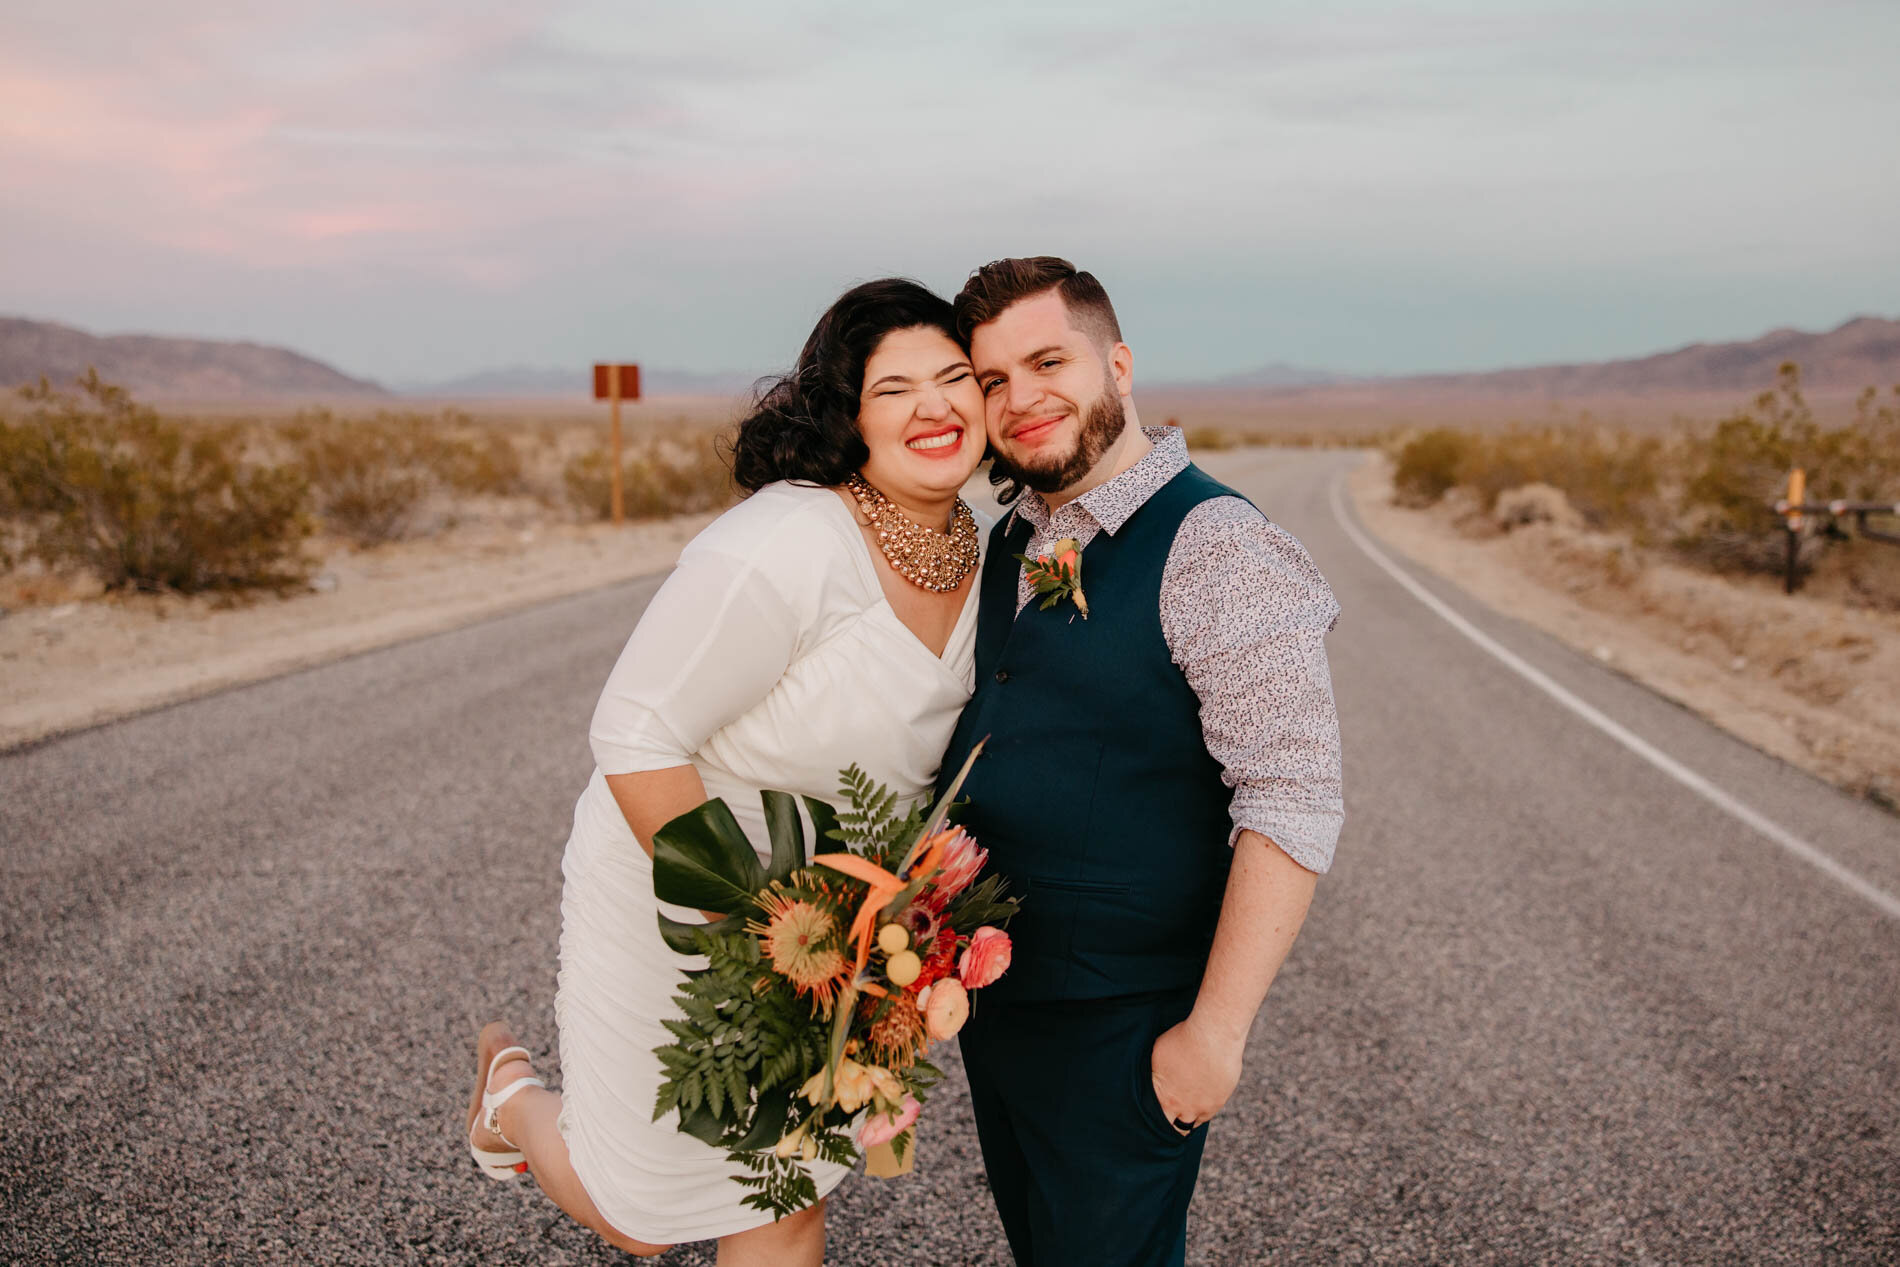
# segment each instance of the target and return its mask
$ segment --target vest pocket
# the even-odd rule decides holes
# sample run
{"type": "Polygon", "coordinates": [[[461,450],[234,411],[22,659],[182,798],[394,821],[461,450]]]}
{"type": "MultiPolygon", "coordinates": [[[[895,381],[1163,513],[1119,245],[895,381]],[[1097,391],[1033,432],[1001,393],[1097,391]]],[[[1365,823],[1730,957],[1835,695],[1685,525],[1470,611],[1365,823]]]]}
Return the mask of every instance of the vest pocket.
{"type": "Polygon", "coordinates": [[[1129,893],[1131,886],[1127,883],[1119,883],[1071,880],[1050,878],[1032,878],[1029,883],[1037,888],[1084,894],[1095,894],[1116,895],[1129,893]]]}

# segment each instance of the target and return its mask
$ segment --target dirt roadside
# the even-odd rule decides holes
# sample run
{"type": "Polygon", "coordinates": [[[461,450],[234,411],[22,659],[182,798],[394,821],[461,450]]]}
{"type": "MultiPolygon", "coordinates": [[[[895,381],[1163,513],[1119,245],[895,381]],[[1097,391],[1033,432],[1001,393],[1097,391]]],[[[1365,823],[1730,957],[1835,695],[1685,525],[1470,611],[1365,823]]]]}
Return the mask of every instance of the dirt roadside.
{"type": "Polygon", "coordinates": [[[1546,632],[1698,714],[1756,747],[1890,810],[1900,809],[1900,617],[1805,594],[1785,595],[1771,579],[1719,577],[1683,567],[1618,538],[1555,522],[1539,522],[1503,531],[1453,494],[1438,506],[1420,511],[1393,505],[1390,462],[1376,455],[1354,471],[1347,484],[1361,520],[1383,542],[1492,607],[1546,632]]]}
{"type": "Polygon", "coordinates": [[[672,567],[683,547],[713,516],[702,515],[624,525],[543,524],[527,527],[482,524],[363,552],[340,549],[327,553],[311,591],[237,605],[164,595],[97,598],[15,608],[0,618],[0,751],[45,737],[461,625],[500,613],[672,567]]]}

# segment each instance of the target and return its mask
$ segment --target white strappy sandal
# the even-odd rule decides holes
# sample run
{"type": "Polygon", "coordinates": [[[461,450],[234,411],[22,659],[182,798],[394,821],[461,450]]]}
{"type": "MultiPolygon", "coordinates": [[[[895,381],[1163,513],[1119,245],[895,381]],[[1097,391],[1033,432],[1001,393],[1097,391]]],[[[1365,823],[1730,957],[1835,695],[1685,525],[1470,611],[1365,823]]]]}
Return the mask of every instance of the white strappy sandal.
{"type": "Polygon", "coordinates": [[[509,1059],[519,1058],[525,1062],[531,1058],[528,1050],[519,1046],[511,1046],[496,1052],[482,1078],[481,1111],[470,1130],[469,1151],[475,1163],[491,1180],[508,1181],[529,1169],[523,1153],[516,1149],[501,1131],[498,1112],[502,1104],[527,1087],[545,1088],[545,1081],[531,1074],[517,1079],[493,1095],[486,1090],[496,1068],[509,1059]],[[483,1127],[510,1145],[510,1151],[488,1150],[477,1147],[474,1142],[475,1127],[483,1127]]]}

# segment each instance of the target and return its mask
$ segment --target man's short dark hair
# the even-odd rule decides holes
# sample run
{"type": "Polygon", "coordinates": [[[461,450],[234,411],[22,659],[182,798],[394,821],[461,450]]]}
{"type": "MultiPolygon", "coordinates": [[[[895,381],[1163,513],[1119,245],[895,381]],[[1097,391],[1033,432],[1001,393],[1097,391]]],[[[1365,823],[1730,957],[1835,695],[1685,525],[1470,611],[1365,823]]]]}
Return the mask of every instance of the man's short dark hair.
{"type": "Polygon", "coordinates": [[[1078,270],[1068,261],[1054,256],[1001,259],[974,270],[954,301],[956,329],[966,347],[975,328],[999,317],[1007,308],[1020,301],[1054,290],[1060,294],[1073,327],[1089,336],[1106,357],[1107,350],[1123,340],[1117,319],[1106,291],[1092,274],[1078,270]]]}

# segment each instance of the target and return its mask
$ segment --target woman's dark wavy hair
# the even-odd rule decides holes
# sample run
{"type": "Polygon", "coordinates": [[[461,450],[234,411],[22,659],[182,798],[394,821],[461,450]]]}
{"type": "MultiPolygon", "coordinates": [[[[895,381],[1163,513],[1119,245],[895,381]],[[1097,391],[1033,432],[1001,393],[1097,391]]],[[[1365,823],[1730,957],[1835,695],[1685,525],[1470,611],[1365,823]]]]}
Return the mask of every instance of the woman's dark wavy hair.
{"type": "Polygon", "coordinates": [[[863,466],[870,456],[857,425],[865,364],[884,336],[894,331],[922,327],[938,329],[961,348],[951,304],[912,280],[891,277],[865,283],[844,292],[818,321],[790,374],[762,382],[750,412],[740,423],[732,444],[733,480],[749,493],[781,479],[835,486],[863,466]]]}

